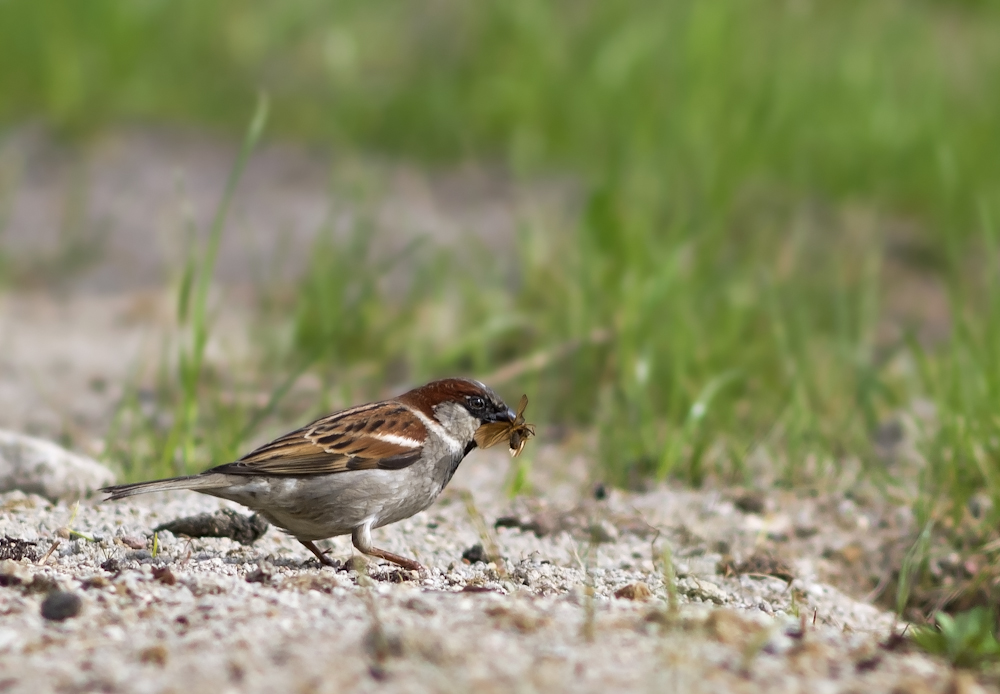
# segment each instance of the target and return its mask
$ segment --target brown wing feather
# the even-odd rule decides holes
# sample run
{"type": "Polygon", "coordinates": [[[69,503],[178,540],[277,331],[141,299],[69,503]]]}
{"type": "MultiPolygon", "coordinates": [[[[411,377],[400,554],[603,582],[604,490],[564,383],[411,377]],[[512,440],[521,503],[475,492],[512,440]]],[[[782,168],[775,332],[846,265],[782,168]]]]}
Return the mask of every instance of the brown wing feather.
{"type": "Polygon", "coordinates": [[[422,424],[403,406],[393,400],[354,408],[329,415],[260,447],[235,462],[213,468],[213,472],[249,475],[296,476],[327,474],[365,469],[402,469],[417,462],[422,450],[374,437],[387,433],[422,441],[426,431],[422,424]]]}

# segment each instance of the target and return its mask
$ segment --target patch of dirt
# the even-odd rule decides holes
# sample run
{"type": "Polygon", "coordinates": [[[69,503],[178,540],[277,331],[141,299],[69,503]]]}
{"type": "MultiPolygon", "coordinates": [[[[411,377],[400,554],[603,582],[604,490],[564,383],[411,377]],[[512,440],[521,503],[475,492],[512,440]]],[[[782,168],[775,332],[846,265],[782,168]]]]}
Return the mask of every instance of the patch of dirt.
{"type": "MultiPolygon", "coordinates": [[[[441,500],[426,512],[375,532],[378,545],[419,559],[431,572],[425,579],[386,564],[354,559],[348,537],[330,541],[340,569],[321,567],[298,542],[272,529],[250,548],[228,538],[187,539],[162,531],[157,556],[116,540],[144,536],[167,520],[233,508],[231,504],[192,493],[173,493],[74,508],[37,499],[34,505],[0,503],[0,533],[47,545],[75,513],[74,528],[94,539],[62,542],[44,564],[20,563],[23,580],[0,591],[0,666],[17,691],[111,687],[118,691],[182,689],[197,692],[237,687],[240,691],[366,691],[377,683],[381,691],[439,691],[442,685],[487,692],[527,687],[558,691],[651,690],[672,682],[691,692],[798,692],[824,685],[835,691],[955,691],[956,676],[947,665],[919,653],[881,647],[902,629],[890,614],[850,597],[818,579],[809,557],[796,557],[792,584],[759,572],[727,575],[719,570],[721,542],[751,563],[760,555],[758,522],[721,494],[661,488],[640,495],[612,491],[586,513],[606,519],[641,517],[661,535],[620,532],[614,541],[596,542],[576,525],[538,537],[533,531],[501,526],[494,533],[500,561],[462,562],[462,552],[482,541],[461,488],[470,489],[477,510],[490,522],[526,503],[502,501],[505,454],[485,451],[470,456],[441,500]],[[50,594],[74,595],[73,610],[54,612],[42,604],[50,594]],[[663,545],[670,545],[677,579],[673,587],[662,571],[663,545]],[[55,639],[42,611],[62,620],[55,639]],[[114,558],[114,571],[102,568],[114,558]]],[[[965,677],[962,691],[985,691],[965,677]]],[[[821,527],[815,536],[831,541],[835,534],[821,527]]],[[[782,508],[787,501],[768,498],[768,505],[782,508]]]]}
{"type": "Polygon", "coordinates": [[[557,533],[566,532],[579,539],[597,542],[613,542],[624,532],[644,539],[658,532],[649,525],[640,514],[633,512],[615,513],[608,510],[607,505],[595,500],[587,499],[571,507],[560,506],[543,497],[518,499],[509,513],[496,519],[493,525],[497,528],[512,528],[533,533],[540,538],[557,533]]]}
{"type": "MultiPolygon", "coordinates": [[[[979,692],[980,685],[932,658],[897,647],[901,625],[875,598],[893,595],[902,555],[918,532],[908,510],[834,493],[812,496],[783,491],[652,489],[639,494],[592,486],[587,465],[593,442],[578,434],[556,443],[532,439],[531,498],[506,499],[503,490],[511,462],[502,451],[477,451],[464,463],[436,506],[412,518],[376,532],[380,547],[416,558],[432,570],[426,579],[354,556],[348,537],[328,542],[338,568],[321,567],[299,543],[271,529],[253,542],[213,528],[244,510],[194,493],[176,493],[73,508],[22,494],[0,495],[0,558],[10,579],[0,592],[0,688],[11,691],[407,691],[476,690],[757,692],[842,691],[979,692]],[[191,516],[211,520],[209,532],[168,524],[191,516]],[[65,534],[70,521],[92,541],[65,534]],[[143,539],[159,528],[157,552],[143,539]],[[63,602],[42,608],[50,593],[63,602]]],[[[97,455],[126,385],[159,363],[173,327],[174,297],[164,287],[183,255],[184,214],[204,230],[221,193],[234,148],[182,133],[123,131],[70,153],[35,132],[24,131],[0,150],[0,173],[12,206],[2,250],[21,272],[17,289],[0,296],[0,426],[42,435],[97,455]]],[[[363,214],[395,233],[389,251],[425,234],[443,247],[478,246],[500,257],[508,251],[525,193],[494,172],[470,169],[435,175],[334,160],[329,156],[273,144],[256,155],[240,189],[220,255],[219,313],[206,359],[220,373],[247,356],[251,302],[240,286],[295,276],[324,223],[343,234],[363,214]],[[337,194],[349,185],[375,185],[370,211],[337,194]]],[[[913,591],[922,611],[952,594],[956,585],[978,585],[982,599],[996,600],[990,569],[1000,559],[993,536],[964,540],[965,527],[940,525],[941,546],[979,549],[970,554],[930,556],[940,581],[913,591]]],[[[542,185],[531,192],[532,206],[561,215],[572,190],[542,185]]],[[[888,457],[905,458],[905,427],[878,432],[888,457]]]]}
{"type": "Polygon", "coordinates": [[[37,543],[17,538],[13,538],[9,536],[5,536],[0,539],[0,560],[7,560],[20,561],[26,559],[33,562],[39,556],[36,549],[37,543]]]}

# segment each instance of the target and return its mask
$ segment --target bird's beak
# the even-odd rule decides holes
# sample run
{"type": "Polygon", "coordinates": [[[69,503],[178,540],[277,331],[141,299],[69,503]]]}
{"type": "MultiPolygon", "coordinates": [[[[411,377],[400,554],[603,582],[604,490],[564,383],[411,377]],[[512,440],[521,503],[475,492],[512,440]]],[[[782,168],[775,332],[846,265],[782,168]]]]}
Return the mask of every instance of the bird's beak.
{"type": "Polygon", "coordinates": [[[513,409],[508,407],[506,412],[499,412],[493,415],[489,421],[494,422],[504,422],[511,423],[516,420],[516,414],[513,409]]]}

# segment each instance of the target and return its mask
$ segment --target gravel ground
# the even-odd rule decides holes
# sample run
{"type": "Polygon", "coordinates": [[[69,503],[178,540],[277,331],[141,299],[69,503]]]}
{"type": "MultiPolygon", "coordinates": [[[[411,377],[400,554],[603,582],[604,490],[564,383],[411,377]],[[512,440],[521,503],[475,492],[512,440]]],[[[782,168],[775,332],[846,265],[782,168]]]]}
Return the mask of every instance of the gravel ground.
{"type": "MultiPolygon", "coordinates": [[[[439,503],[410,520],[375,532],[379,546],[420,559],[432,574],[424,580],[383,564],[355,563],[346,537],[329,542],[343,569],[322,568],[303,547],[272,529],[250,547],[227,539],[188,539],[160,531],[153,557],[152,529],[162,523],[228,506],[190,492],[71,507],[16,492],[0,495],[0,691],[27,692],[477,691],[878,692],[983,692],[975,680],[899,643],[900,624],[865,598],[890,568],[878,560],[885,545],[913,531],[907,511],[833,492],[813,497],[784,492],[656,489],[642,494],[593,493],[584,456],[586,440],[550,445],[542,431],[529,445],[533,497],[507,501],[502,486],[510,466],[504,453],[476,452],[463,466],[439,503]],[[663,557],[669,552],[677,582],[664,581],[663,557]],[[501,560],[491,563],[488,549],[491,534],[501,560]],[[472,515],[461,489],[474,499],[472,515]]],[[[203,226],[220,194],[232,148],[168,133],[123,132],[71,154],[27,131],[0,150],[0,197],[11,202],[2,251],[18,266],[38,268],[38,286],[0,295],[0,427],[60,440],[95,456],[126,382],[156,364],[172,328],[173,298],[161,285],[176,269],[184,206],[203,226]],[[64,247],[100,241],[100,253],[90,260],[62,257],[64,247]]],[[[283,273],[293,277],[323,221],[350,221],[352,212],[331,195],[339,167],[288,148],[268,147],[257,154],[241,188],[219,260],[220,293],[228,310],[219,314],[206,359],[216,369],[232,368],[246,351],[247,311],[235,288],[252,280],[255,268],[280,245],[291,248],[283,273]]],[[[426,234],[447,248],[473,235],[490,252],[507,249],[523,195],[483,173],[460,171],[438,178],[397,170],[375,196],[375,226],[401,230],[396,243],[426,234]]],[[[560,211],[569,194],[557,185],[530,206],[560,211]]]]}
{"type": "MultiPolygon", "coordinates": [[[[249,548],[228,539],[191,539],[158,532],[156,557],[152,556],[151,530],[165,521],[227,507],[227,503],[187,492],[72,508],[15,492],[0,497],[0,535],[33,541],[40,556],[61,540],[49,557],[0,564],[0,662],[0,686],[6,691],[222,692],[231,691],[606,691],[612,689],[700,692],[971,692],[983,690],[973,679],[891,641],[900,628],[888,613],[851,598],[816,578],[823,570],[810,558],[758,569],[793,574],[792,582],[758,573],[725,576],[727,560],[737,565],[775,545],[765,527],[782,525],[783,514],[732,495],[664,489],[572,504],[566,483],[551,496],[564,501],[502,500],[503,457],[481,452],[471,457],[441,500],[428,511],[375,534],[382,547],[419,558],[431,571],[424,579],[383,564],[349,561],[352,551],[346,537],[331,541],[332,555],[346,564],[340,571],[321,567],[299,544],[273,529],[249,548]],[[667,546],[673,551],[677,590],[674,610],[658,561],[667,546]],[[501,562],[477,561],[475,545],[494,536],[501,562]],[[61,621],[43,618],[73,611],[73,598],[61,606],[53,591],[64,591],[82,598],[78,614],[61,621]],[[472,497],[474,513],[501,525],[483,536],[468,508],[472,497]]],[[[865,534],[867,514],[841,507],[835,516],[820,517],[828,506],[808,498],[788,506],[814,510],[808,542],[842,542],[850,533],[865,534]]]]}

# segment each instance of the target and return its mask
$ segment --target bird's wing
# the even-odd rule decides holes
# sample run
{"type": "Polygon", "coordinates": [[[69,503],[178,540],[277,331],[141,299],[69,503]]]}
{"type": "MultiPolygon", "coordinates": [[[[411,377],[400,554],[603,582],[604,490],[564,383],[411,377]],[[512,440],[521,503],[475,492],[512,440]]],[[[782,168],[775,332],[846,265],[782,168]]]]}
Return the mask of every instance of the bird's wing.
{"type": "Polygon", "coordinates": [[[213,468],[210,472],[249,475],[290,476],[317,475],[371,469],[398,470],[409,466],[419,460],[427,431],[423,424],[407,407],[394,401],[385,401],[346,410],[329,415],[260,447],[235,462],[213,468]]]}

